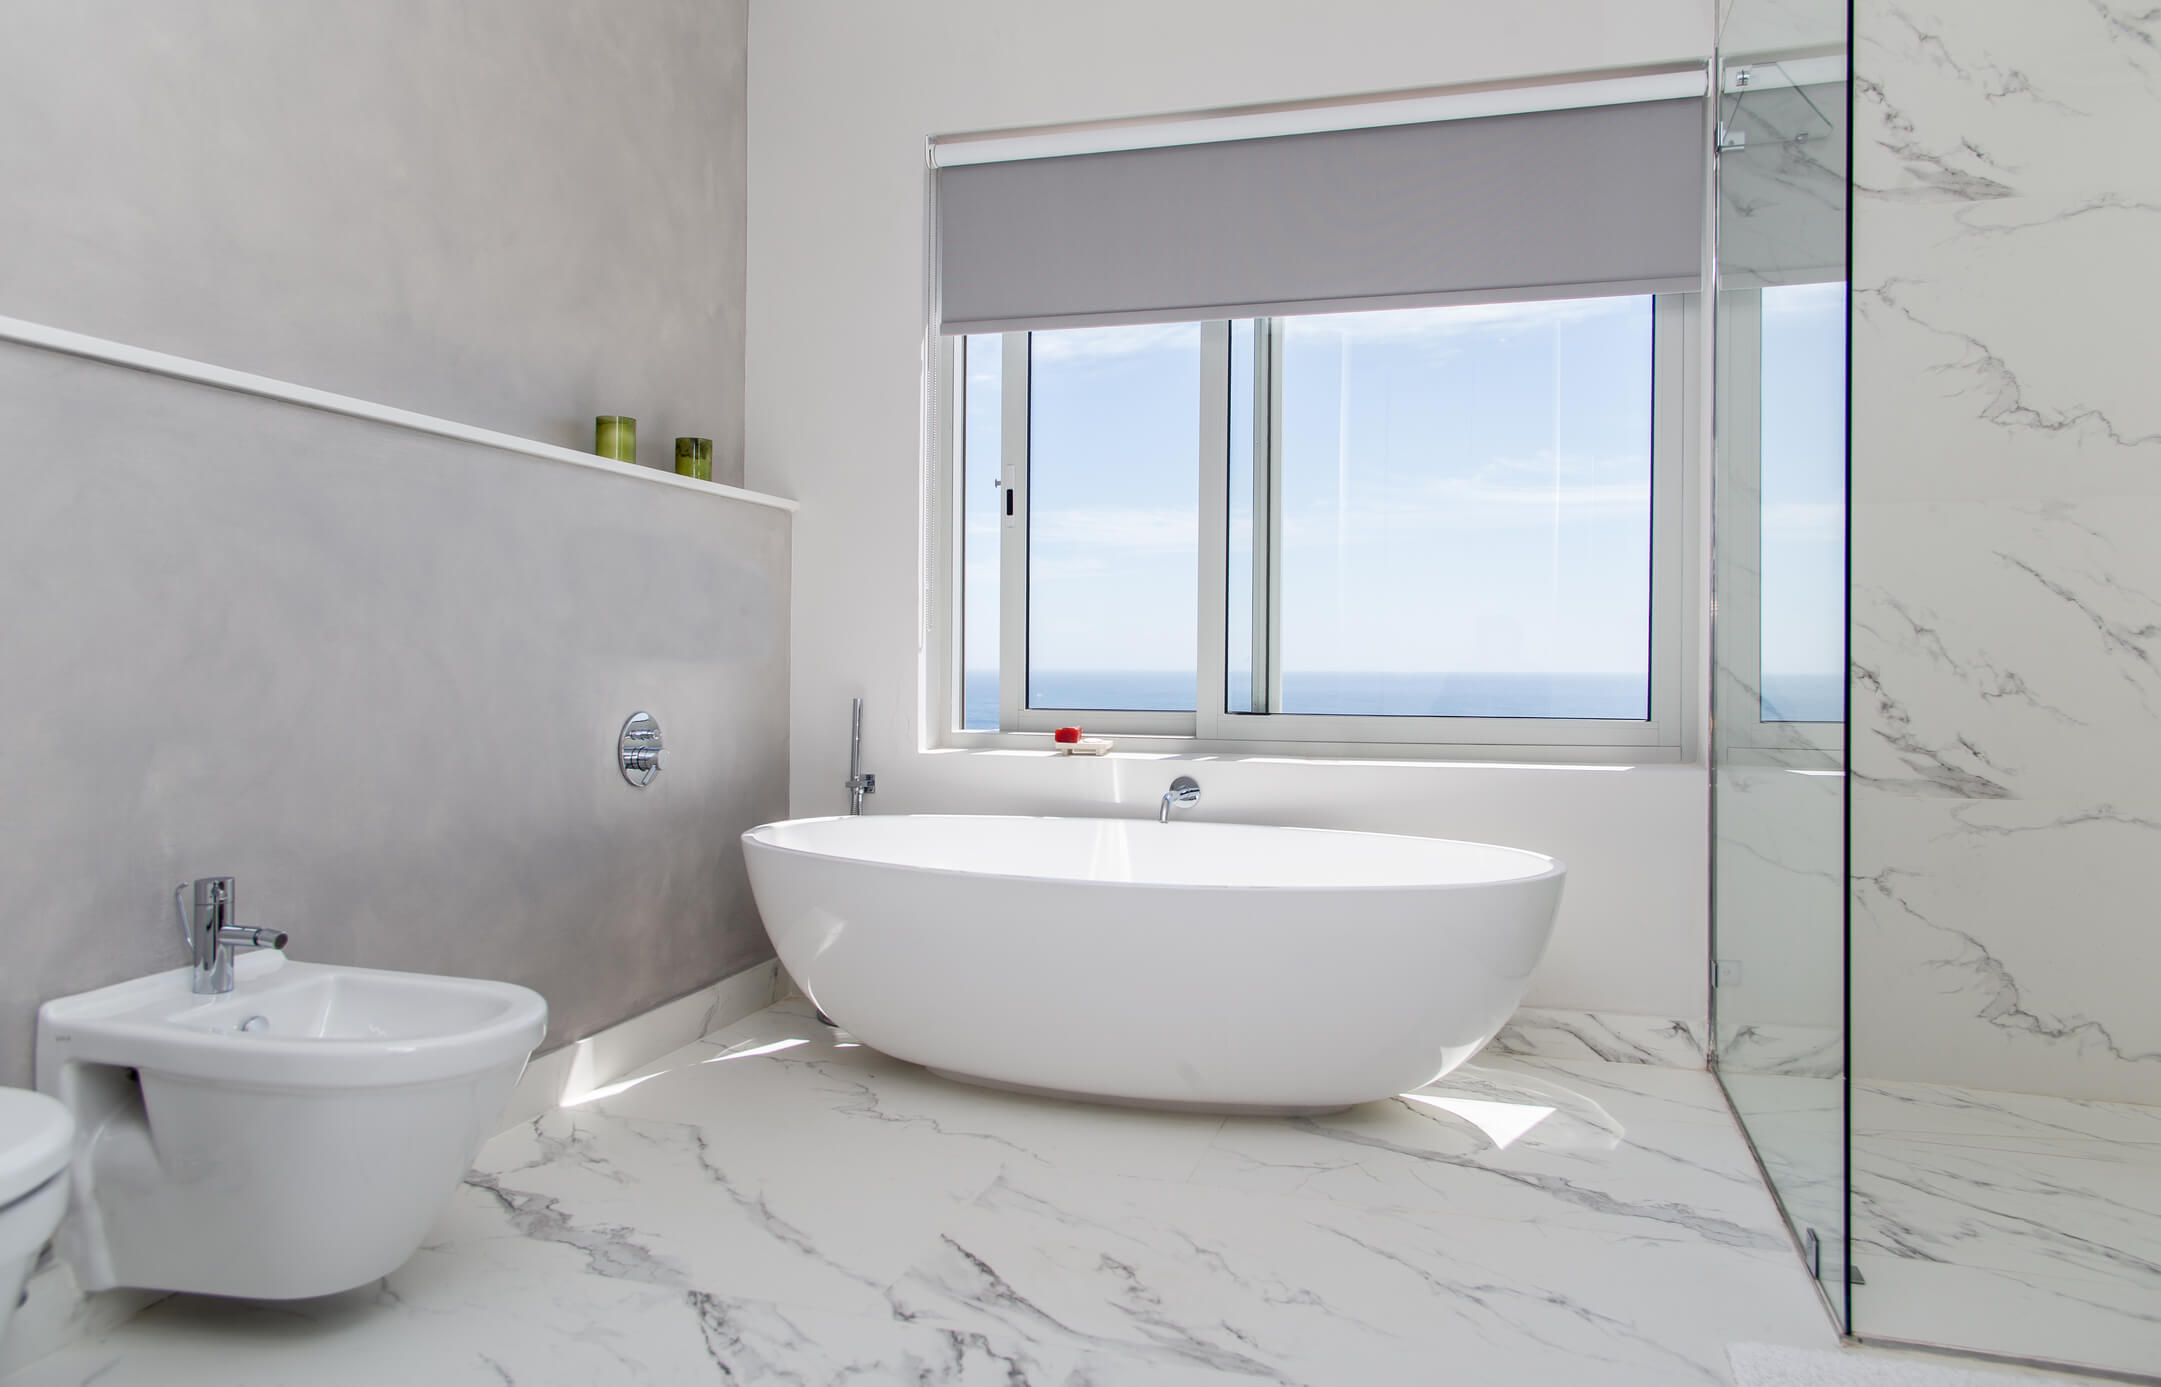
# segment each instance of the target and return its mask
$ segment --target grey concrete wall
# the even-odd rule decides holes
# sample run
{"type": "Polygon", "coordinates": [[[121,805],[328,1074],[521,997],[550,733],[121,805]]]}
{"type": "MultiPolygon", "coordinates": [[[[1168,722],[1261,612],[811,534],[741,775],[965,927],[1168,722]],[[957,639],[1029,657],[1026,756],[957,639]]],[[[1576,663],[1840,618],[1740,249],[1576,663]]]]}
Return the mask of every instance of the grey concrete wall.
{"type": "Polygon", "coordinates": [[[670,468],[677,433],[714,438],[717,478],[741,477],[745,0],[7,0],[0,44],[0,312],[570,446],[590,449],[594,414],[628,414],[640,419],[641,461],[670,468]]]}
{"type": "MultiPolygon", "coordinates": [[[[771,510],[7,346],[0,353],[0,887],[0,1083],[27,1083],[36,1001],[182,962],[167,897],[183,876],[236,873],[244,918],[289,929],[296,957],[517,979],[549,996],[553,1043],[583,1035],[770,954],[741,875],[738,831],[785,811],[788,517],[771,510]],[[652,790],[633,791],[608,764],[620,720],[640,706],[662,717],[671,765],[652,790]]],[[[598,412],[638,416],[646,461],[667,467],[676,432],[715,438],[717,476],[741,459],[745,0],[10,0],[0,30],[0,312],[582,449],[598,412]]]]}
{"type": "Polygon", "coordinates": [[[28,1083],[37,1002],[185,962],[172,914],[171,887],[198,874],[236,874],[242,921],[288,929],[295,958],[518,980],[550,999],[552,1044],[588,1033],[770,955],[746,885],[737,834],[786,810],[788,517],[785,512],[6,345],[0,349],[0,815],[0,1084],[28,1083]],[[657,714],[668,744],[666,769],[650,789],[631,788],[611,763],[620,722],[640,707],[657,714]]]}

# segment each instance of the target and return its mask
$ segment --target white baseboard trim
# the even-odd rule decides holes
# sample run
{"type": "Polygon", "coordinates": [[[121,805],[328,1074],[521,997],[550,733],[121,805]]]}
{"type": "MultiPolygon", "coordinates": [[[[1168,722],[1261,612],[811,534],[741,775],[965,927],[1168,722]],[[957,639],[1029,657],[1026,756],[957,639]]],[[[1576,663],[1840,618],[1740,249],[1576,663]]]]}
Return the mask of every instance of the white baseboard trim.
{"type": "Polygon", "coordinates": [[[705,1035],[765,1008],[781,997],[778,960],[771,959],[530,1061],[500,1116],[498,1131],[520,1126],[705,1035]]]}

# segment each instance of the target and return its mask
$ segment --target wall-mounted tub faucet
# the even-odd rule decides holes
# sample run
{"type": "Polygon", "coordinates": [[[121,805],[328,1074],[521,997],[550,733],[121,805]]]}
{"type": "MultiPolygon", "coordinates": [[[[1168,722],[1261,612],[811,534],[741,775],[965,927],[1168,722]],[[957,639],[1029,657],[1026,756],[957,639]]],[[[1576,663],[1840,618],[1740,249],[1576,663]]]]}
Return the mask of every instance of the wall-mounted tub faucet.
{"type": "Polygon", "coordinates": [[[862,771],[861,734],[863,702],[860,697],[852,700],[851,745],[848,780],[844,784],[850,793],[850,815],[862,815],[864,795],[875,793],[875,775],[862,771]]]}
{"type": "Polygon", "coordinates": [[[234,990],[233,958],[235,946],[282,949],[289,937],[282,931],[240,927],[233,923],[235,907],[234,877],[200,878],[193,883],[194,907],[191,918],[186,899],[187,883],[175,887],[174,899],[182,932],[193,953],[192,991],[198,994],[220,994],[234,990]]]}
{"type": "Polygon", "coordinates": [[[1198,782],[1190,776],[1181,775],[1174,779],[1162,798],[1159,814],[1159,822],[1167,822],[1173,805],[1191,805],[1199,800],[1201,792],[1198,782]]]}

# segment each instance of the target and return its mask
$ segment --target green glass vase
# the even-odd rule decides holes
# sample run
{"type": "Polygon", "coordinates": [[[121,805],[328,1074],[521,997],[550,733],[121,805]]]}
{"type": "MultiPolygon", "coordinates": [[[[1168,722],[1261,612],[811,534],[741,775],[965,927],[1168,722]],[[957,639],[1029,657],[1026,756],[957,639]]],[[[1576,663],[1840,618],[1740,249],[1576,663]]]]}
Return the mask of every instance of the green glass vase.
{"type": "Polygon", "coordinates": [[[712,481],[712,439],[680,437],[675,440],[675,470],[678,475],[706,481],[712,481]]]}
{"type": "Polygon", "coordinates": [[[596,438],[595,451],[599,456],[633,464],[637,462],[637,420],[624,416],[597,416],[596,421],[596,438]]]}

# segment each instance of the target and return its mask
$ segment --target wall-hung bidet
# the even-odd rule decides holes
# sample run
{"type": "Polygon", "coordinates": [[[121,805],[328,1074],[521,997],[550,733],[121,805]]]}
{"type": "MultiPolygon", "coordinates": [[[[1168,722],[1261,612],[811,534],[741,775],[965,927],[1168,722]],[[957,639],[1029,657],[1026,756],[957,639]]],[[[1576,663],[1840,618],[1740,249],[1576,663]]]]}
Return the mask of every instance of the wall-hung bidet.
{"type": "MultiPolygon", "coordinates": [[[[38,1018],[36,1085],[65,1104],[75,1117],[69,1209],[59,1242],[85,1289],[125,1286],[274,1299],[319,1296],[362,1285],[395,1269],[414,1252],[460,1181],[546,1027],[546,1003],[536,992],[508,983],[300,963],[267,949],[203,968],[193,965],[44,1004],[38,1018]],[[230,989],[197,994],[204,975],[230,989]]],[[[231,921],[229,878],[192,923],[246,943],[231,921]]]]}
{"type": "Polygon", "coordinates": [[[65,1108],[51,1098],[24,1090],[0,1088],[0,1339],[4,1336],[31,1267],[59,1224],[67,1203],[67,1166],[75,1124],[65,1108]]]}

